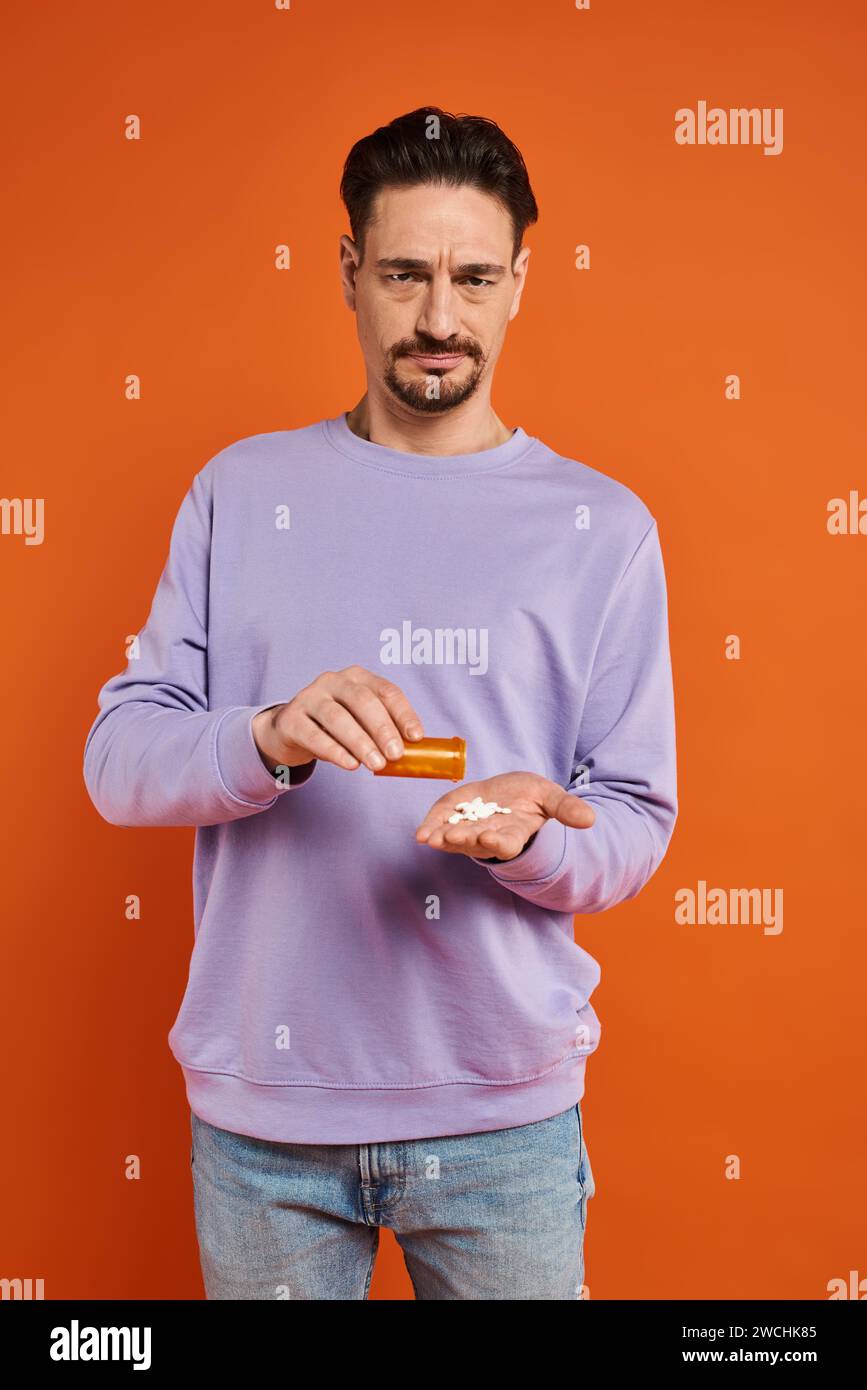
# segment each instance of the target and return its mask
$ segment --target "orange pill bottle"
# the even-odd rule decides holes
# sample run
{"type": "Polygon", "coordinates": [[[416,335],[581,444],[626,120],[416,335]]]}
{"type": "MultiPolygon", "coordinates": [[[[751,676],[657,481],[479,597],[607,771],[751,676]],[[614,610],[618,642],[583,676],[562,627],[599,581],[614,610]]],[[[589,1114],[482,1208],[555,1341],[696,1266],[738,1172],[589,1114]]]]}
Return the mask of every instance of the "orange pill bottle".
{"type": "Polygon", "coordinates": [[[404,741],[404,753],[399,760],[388,761],[386,767],[373,771],[375,776],[417,777],[450,780],[456,782],[464,780],[466,765],[466,741],[461,737],[443,738],[426,738],[414,742],[404,741]]]}

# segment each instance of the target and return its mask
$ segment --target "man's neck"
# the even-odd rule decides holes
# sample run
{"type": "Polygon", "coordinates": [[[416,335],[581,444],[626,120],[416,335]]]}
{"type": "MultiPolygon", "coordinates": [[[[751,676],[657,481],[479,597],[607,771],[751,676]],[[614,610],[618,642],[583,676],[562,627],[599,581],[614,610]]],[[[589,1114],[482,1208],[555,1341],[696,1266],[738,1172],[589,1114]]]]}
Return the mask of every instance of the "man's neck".
{"type": "Polygon", "coordinates": [[[472,399],[444,414],[417,415],[365,394],[354,408],[346,413],[347,424],[352,432],[362,439],[404,452],[440,456],[468,454],[497,447],[510,439],[514,431],[505,426],[485,399],[472,399]]]}

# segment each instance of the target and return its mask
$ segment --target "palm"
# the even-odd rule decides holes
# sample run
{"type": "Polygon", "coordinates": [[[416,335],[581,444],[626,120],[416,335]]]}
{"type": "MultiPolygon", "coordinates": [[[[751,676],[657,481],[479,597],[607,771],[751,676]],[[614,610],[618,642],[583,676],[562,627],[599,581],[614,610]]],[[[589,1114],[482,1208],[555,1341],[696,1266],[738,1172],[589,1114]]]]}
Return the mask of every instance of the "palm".
{"type": "Polygon", "coordinates": [[[509,859],[520,853],[530,838],[551,815],[561,812],[557,817],[575,825],[592,823],[593,812],[575,797],[566,797],[565,789],[534,773],[520,771],[500,774],[485,780],[463,784],[447,793],[433,804],[416,833],[417,839],[433,848],[478,857],[509,859]],[[449,816],[455,813],[458,802],[472,801],[475,797],[510,808],[510,813],[497,813],[483,820],[449,823],[449,816]]]}

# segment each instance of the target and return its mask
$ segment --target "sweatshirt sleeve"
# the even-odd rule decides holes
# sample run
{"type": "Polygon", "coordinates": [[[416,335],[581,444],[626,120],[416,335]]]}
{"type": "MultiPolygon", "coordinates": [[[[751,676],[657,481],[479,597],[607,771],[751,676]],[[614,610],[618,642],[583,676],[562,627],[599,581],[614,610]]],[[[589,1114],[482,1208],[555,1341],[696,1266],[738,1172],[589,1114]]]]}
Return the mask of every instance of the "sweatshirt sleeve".
{"type": "Polygon", "coordinates": [[[665,575],[655,518],[628,563],[610,600],[593,664],[573,765],[576,770],[567,788],[593,807],[597,818],[590,829],[568,828],[555,819],[546,820],[519,856],[502,863],[488,863],[488,872],[513,893],[544,908],[571,913],[598,913],[638,894],[665,856],[677,816],[675,725],[665,575]]]}
{"type": "Polygon", "coordinates": [[[212,512],[207,467],[195,477],[178,511],[171,534],[170,552],[157,587],[146,626],[139,635],[139,655],[131,655],[123,672],[109,679],[98,695],[99,713],[87,736],[84,752],[84,778],[90,798],[105,820],[119,826],[205,826],[240,819],[270,808],[279,797],[303,785],[315,771],[315,761],[293,769],[286,780],[278,780],[264,765],[252,735],[252,717],[276,702],[209,709],[207,683],[208,604],[212,512]]]}

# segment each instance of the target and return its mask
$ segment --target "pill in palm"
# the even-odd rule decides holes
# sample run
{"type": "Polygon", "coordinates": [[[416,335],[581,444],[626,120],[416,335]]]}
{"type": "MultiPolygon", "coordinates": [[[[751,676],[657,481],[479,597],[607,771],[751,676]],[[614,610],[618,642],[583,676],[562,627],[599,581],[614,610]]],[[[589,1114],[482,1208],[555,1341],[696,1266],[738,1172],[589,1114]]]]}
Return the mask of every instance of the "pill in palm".
{"type": "Polygon", "coordinates": [[[498,813],[511,813],[511,808],[500,806],[495,801],[485,802],[478,796],[471,801],[464,801],[456,803],[456,812],[449,816],[449,823],[454,824],[464,820],[474,821],[487,818],[498,813]]]}

